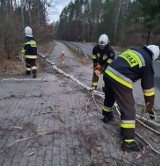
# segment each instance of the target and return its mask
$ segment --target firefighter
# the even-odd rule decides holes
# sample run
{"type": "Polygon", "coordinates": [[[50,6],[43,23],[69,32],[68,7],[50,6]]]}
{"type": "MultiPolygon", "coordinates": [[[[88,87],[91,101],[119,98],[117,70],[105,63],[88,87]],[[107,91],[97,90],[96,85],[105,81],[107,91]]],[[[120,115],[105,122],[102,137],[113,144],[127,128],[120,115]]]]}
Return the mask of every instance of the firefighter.
{"type": "MultiPolygon", "coordinates": [[[[106,34],[102,34],[99,38],[99,43],[93,48],[92,52],[93,68],[92,85],[96,90],[98,85],[99,76],[103,75],[103,73],[108,64],[114,59],[115,55],[114,51],[113,50],[109,44],[109,40],[107,35],[106,34]]],[[[104,90],[104,84],[103,82],[102,86],[103,92],[104,90]]]]}
{"type": "Polygon", "coordinates": [[[120,109],[121,115],[121,122],[120,126],[121,130],[121,135],[123,139],[121,149],[124,151],[138,151],[143,148],[143,144],[139,142],[139,143],[134,140],[135,132],[135,114],[136,116],[135,102],[133,94],[133,87],[132,83],[138,81],[136,80],[141,79],[141,86],[143,90],[144,97],[145,103],[145,112],[148,113],[151,120],[155,120],[156,116],[153,106],[154,106],[154,98],[155,94],[154,87],[154,73],[152,61],[158,59],[160,52],[159,46],[154,45],[147,45],[149,46],[144,46],[137,48],[130,48],[125,51],[118,56],[106,69],[103,77],[105,84],[105,94],[104,105],[102,109],[102,114],[104,115],[103,122],[107,123],[112,120],[113,120],[113,116],[112,107],[116,101],[120,109]]]}
{"type": "Polygon", "coordinates": [[[34,78],[38,77],[37,76],[37,68],[36,64],[37,54],[38,56],[37,51],[36,43],[35,39],[32,34],[32,30],[31,27],[27,26],[24,31],[25,31],[25,43],[23,44],[23,48],[21,52],[22,55],[23,53],[25,57],[26,71],[26,75],[30,75],[32,71],[33,77],[34,78]]]}

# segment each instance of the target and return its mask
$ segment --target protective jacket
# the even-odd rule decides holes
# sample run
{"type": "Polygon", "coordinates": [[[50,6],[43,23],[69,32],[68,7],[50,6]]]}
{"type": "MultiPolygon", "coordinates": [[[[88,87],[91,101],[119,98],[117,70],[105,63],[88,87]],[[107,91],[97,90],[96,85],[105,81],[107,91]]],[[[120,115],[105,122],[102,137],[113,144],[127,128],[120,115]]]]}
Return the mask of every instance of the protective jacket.
{"type": "MultiPolygon", "coordinates": [[[[99,66],[100,64],[101,68],[99,70],[101,71],[99,72],[103,74],[104,71],[108,65],[109,64],[111,63],[115,56],[115,54],[111,47],[108,45],[107,45],[103,48],[104,49],[100,48],[100,45],[96,45],[93,49],[92,53],[93,67],[94,69],[92,79],[92,88],[93,86],[96,90],[98,83],[99,77],[95,72],[97,69],[97,65],[99,66]]],[[[102,82],[102,88],[104,92],[105,89],[104,82],[103,84],[102,82]]]]}
{"type": "Polygon", "coordinates": [[[132,89],[132,83],[138,80],[139,79],[141,79],[141,85],[144,93],[145,101],[146,104],[149,103],[149,108],[152,108],[154,103],[154,94],[155,96],[154,87],[154,72],[152,62],[152,53],[145,47],[141,48],[131,48],[123,52],[116,60],[111,63],[105,71],[105,76],[117,82],[118,82],[128,88],[132,89]]]}
{"type": "Polygon", "coordinates": [[[111,63],[112,59],[113,60],[115,56],[115,54],[113,50],[110,46],[111,45],[106,45],[102,50],[99,45],[97,45],[93,48],[92,55],[92,59],[95,66],[98,64],[100,64],[103,68],[104,69],[106,68],[109,63],[111,63]]]}
{"type": "Polygon", "coordinates": [[[25,42],[23,46],[23,50],[21,52],[25,54],[25,58],[32,59],[37,59],[37,54],[38,56],[37,51],[36,42],[34,38],[35,37],[31,37],[27,36],[25,38],[25,42]]]}
{"type": "Polygon", "coordinates": [[[35,37],[30,36],[26,36],[25,39],[25,43],[23,44],[23,48],[21,52],[21,54],[23,54],[25,58],[26,68],[26,73],[28,76],[29,74],[30,76],[31,70],[33,74],[33,78],[36,78],[37,76],[37,68],[36,64],[37,54],[38,56],[37,51],[36,42],[34,38],[35,37]]]}
{"type": "Polygon", "coordinates": [[[146,105],[148,110],[152,111],[154,103],[154,98],[155,94],[154,89],[154,72],[152,64],[152,52],[144,46],[145,47],[139,48],[131,48],[125,51],[118,56],[106,69],[104,74],[105,90],[105,94],[104,105],[102,108],[102,113],[105,117],[109,118],[112,117],[112,108],[115,102],[116,101],[120,109],[121,117],[121,125],[120,123],[121,130],[121,134],[125,141],[129,143],[130,142],[134,141],[135,131],[135,112],[136,114],[135,102],[133,92],[133,87],[132,83],[138,81],[136,80],[141,79],[141,85],[144,93],[145,105],[146,105]]]}

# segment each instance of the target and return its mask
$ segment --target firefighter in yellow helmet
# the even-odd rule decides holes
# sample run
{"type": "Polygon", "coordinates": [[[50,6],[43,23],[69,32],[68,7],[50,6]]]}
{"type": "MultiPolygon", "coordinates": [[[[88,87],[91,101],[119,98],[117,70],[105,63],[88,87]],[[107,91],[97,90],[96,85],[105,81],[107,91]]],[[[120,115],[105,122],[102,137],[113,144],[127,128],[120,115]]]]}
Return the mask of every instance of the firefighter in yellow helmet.
{"type": "Polygon", "coordinates": [[[36,42],[34,37],[33,36],[31,27],[27,26],[24,31],[25,31],[25,43],[23,44],[23,48],[21,52],[23,55],[24,53],[25,58],[26,68],[26,75],[30,75],[32,71],[33,77],[34,78],[38,77],[37,76],[37,68],[36,64],[37,54],[38,56],[37,51],[36,42]]]}
{"type": "Polygon", "coordinates": [[[150,45],[137,48],[130,48],[125,51],[118,56],[107,68],[104,73],[105,91],[105,96],[104,105],[102,109],[102,114],[104,115],[103,122],[107,123],[112,120],[113,120],[113,116],[112,107],[115,102],[116,101],[120,109],[121,115],[121,124],[120,122],[121,134],[123,140],[121,148],[124,151],[138,151],[143,148],[143,144],[136,142],[134,138],[135,134],[135,114],[136,116],[135,102],[133,94],[133,87],[132,83],[138,81],[136,80],[141,79],[141,86],[143,90],[144,97],[145,103],[145,112],[149,114],[151,120],[155,120],[156,116],[154,109],[154,98],[155,94],[154,87],[154,72],[152,64],[152,61],[157,59],[159,57],[160,51],[159,47],[155,45],[150,45]]]}
{"type": "MultiPolygon", "coordinates": [[[[108,64],[114,59],[115,55],[114,51],[113,50],[109,44],[109,40],[107,35],[106,34],[102,34],[99,38],[99,41],[97,45],[95,46],[94,47],[92,51],[93,68],[92,84],[92,88],[93,86],[96,90],[98,84],[99,76],[103,75],[103,73],[108,64]]],[[[103,92],[104,90],[104,84],[103,82],[102,86],[103,92]]]]}

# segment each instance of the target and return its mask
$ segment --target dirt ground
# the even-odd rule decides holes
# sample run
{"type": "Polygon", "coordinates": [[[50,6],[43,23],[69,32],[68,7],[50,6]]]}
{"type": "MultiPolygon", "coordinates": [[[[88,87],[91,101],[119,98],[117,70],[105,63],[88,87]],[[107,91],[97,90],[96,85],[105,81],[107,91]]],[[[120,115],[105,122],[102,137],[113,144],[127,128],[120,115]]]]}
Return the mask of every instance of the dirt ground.
{"type": "MultiPolygon", "coordinates": [[[[141,140],[146,150],[138,152],[125,153],[120,150],[121,141],[119,125],[120,120],[118,114],[114,113],[114,121],[106,125],[102,123],[101,108],[103,104],[103,99],[97,96],[93,97],[91,92],[87,91],[76,83],[60,74],[49,65],[40,60],[45,71],[38,71],[38,75],[37,79],[28,81],[25,75],[21,72],[13,76],[18,80],[9,80],[1,81],[0,91],[1,95],[0,100],[0,158],[0,164],[3,166],[11,165],[16,166],[46,166],[119,166],[159,166],[159,155],[152,150],[148,145],[141,140]],[[23,140],[28,137],[28,140],[23,140]]],[[[87,59],[73,50],[67,47],[62,43],[56,42],[54,49],[50,52],[51,44],[43,49],[42,50],[44,54],[50,53],[48,58],[55,63],[58,68],[71,75],[79,80],[86,85],[90,87],[92,72],[92,61],[87,59]],[[64,64],[62,64],[61,57],[62,50],[65,52],[65,57],[64,64]]],[[[136,132],[143,136],[143,139],[149,143],[155,150],[160,151],[160,142],[159,135],[147,129],[139,123],[137,123],[136,132]]],[[[137,95],[136,102],[139,101],[138,110],[142,107],[141,97],[137,94],[141,93],[137,87],[135,92],[137,95]]],[[[102,79],[100,79],[98,91],[101,91],[101,87],[102,79]]],[[[160,127],[150,126],[158,131],[160,127]]],[[[137,136],[136,139],[140,140],[137,136]]]]}

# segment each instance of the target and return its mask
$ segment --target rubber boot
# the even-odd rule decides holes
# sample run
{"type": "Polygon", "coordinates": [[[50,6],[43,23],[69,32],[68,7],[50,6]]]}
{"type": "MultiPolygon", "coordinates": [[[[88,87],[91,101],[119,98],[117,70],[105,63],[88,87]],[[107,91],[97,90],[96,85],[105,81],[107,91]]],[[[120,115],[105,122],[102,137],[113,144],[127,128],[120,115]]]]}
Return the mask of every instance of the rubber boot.
{"type": "Polygon", "coordinates": [[[121,148],[122,151],[128,151],[126,152],[137,151],[142,151],[143,149],[143,144],[140,142],[138,142],[134,141],[129,143],[124,141],[123,142],[121,148]]]}
{"type": "Polygon", "coordinates": [[[26,75],[30,75],[31,73],[31,71],[26,71],[26,75]]]}
{"type": "Polygon", "coordinates": [[[104,123],[107,123],[113,120],[114,116],[113,118],[113,113],[111,112],[109,113],[108,114],[108,115],[103,117],[102,120],[104,123]]]}
{"type": "Polygon", "coordinates": [[[37,70],[33,70],[32,72],[33,74],[33,78],[36,78],[37,76],[37,70]]]}

